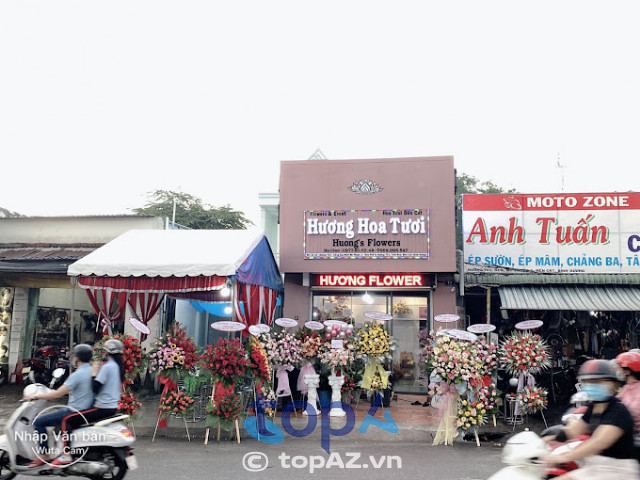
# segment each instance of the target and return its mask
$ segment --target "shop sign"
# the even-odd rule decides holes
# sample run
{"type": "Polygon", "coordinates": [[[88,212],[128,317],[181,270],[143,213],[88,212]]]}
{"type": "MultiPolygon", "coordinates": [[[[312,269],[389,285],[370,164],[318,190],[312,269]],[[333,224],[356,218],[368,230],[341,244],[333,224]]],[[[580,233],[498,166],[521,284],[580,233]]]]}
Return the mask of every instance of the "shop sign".
{"type": "Polygon", "coordinates": [[[573,194],[537,194],[463,195],[463,234],[465,273],[497,272],[502,273],[640,273],[640,193],[625,193],[573,194]]]}
{"type": "Polygon", "coordinates": [[[411,273],[406,274],[402,273],[397,274],[318,274],[312,276],[312,286],[319,287],[361,287],[366,288],[385,287],[402,288],[429,287],[427,275],[411,273]]]}
{"type": "Polygon", "coordinates": [[[310,210],[304,212],[304,259],[360,259],[383,258],[406,259],[428,259],[430,255],[429,243],[430,233],[429,220],[430,211],[426,209],[388,209],[384,210],[310,210]]]}

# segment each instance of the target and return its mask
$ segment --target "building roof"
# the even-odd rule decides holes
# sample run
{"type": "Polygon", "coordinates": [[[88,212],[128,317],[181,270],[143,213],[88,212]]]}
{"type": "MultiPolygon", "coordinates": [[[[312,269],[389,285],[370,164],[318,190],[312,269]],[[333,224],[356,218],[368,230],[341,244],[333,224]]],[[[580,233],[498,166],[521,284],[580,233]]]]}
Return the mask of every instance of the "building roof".
{"type": "Polygon", "coordinates": [[[55,273],[66,274],[67,269],[70,264],[82,258],[90,253],[100,246],[99,244],[93,245],[79,244],[77,245],[24,245],[0,246],[0,271],[9,272],[15,272],[19,271],[35,273],[39,272],[46,273],[55,273]]]}

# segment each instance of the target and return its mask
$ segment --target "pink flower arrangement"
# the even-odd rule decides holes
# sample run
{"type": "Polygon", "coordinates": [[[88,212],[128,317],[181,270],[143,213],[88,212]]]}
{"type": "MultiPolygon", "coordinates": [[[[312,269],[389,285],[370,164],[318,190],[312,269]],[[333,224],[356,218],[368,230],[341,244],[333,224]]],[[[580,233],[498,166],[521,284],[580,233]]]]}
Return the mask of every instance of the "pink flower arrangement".
{"type": "Polygon", "coordinates": [[[433,345],[430,349],[430,354],[426,361],[428,369],[432,370],[439,381],[450,384],[468,382],[473,386],[480,385],[487,371],[484,361],[491,361],[491,355],[487,349],[486,343],[478,341],[472,343],[443,335],[437,335],[433,341],[433,345]]]}
{"type": "Polygon", "coordinates": [[[267,354],[269,361],[272,365],[287,365],[298,366],[303,360],[300,341],[292,334],[284,331],[274,333],[266,333],[259,336],[262,344],[267,354]]]}
{"type": "Polygon", "coordinates": [[[328,348],[321,353],[320,360],[321,363],[331,368],[332,372],[340,372],[350,366],[354,360],[354,348],[352,344],[345,344],[343,348],[328,348]]]}

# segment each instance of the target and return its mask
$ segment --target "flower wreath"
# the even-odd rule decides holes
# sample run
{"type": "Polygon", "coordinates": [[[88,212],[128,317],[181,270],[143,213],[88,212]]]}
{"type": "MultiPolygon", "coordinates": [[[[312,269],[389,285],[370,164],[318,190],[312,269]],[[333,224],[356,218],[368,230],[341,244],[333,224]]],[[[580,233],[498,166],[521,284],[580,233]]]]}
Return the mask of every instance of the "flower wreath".
{"type": "Polygon", "coordinates": [[[518,393],[517,400],[522,404],[522,412],[525,414],[531,414],[539,412],[545,409],[548,404],[547,395],[548,397],[548,391],[541,387],[537,387],[526,387],[518,393]]]}
{"type": "Polygon", "coordinates": [[[507,372],[512,375],[517,375],[521,373],[538,373],[542,370],[548,368],[550,364],[548,349],[547,344],[541,336],[527,331],[516,331],[509,336],[501,343],[499,355],[501,363],[507,372]]]}

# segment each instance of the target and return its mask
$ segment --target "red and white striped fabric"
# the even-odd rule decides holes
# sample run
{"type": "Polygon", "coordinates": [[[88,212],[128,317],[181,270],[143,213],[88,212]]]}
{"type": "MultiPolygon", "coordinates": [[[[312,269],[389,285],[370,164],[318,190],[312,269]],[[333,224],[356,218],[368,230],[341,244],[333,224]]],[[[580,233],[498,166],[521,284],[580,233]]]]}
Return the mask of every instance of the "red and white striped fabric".
{"type": "Polygon", "coordinates": [[[261,303],[266,323],[271,326],[274,320],[276,306],[277,302],[278,292],[275,290],[270,289],[266,287],[261,287],[261,303]]]}
{"type": "MultiPolygon", "coordinates": [[[[260,290],[261,287],[253,285],[236,282],[234,285],[234,308],[236,320],[244,323],[247,327],[258,324],[260,321],[261,313],[260,290]],[[244,307],[244,315],[242,315],[239,302],[242,302],[244,307]]],[[[242,331],[242,335],[246,337],[250,336],[248,328],[242,331]]]]}
{"type": "MultiPolygon", "coordinates": [[[[165,295],[164,292],[157,293],[151,292],[139,292],[135,293],[130,293],[128,301],[133,311],[134,315],[146,325],[147,325],[150,319],[156,314],[162,303],[165,295]],[[139,306],[140,315],[137,314],[139,306]]],[[[141,333],[140,343],[142,342],[147,338],[146,334],[141,333]]]]}
{"type": "Polygon", "coordinates": [[[103,335],[112,335],[112,323],[118,321],[123,321],[127,302],[127,292],[115,292],[108,290],[86,289],[87,294],[98,318],[97,330],[101,325],[103,329],[103,335]]]}

